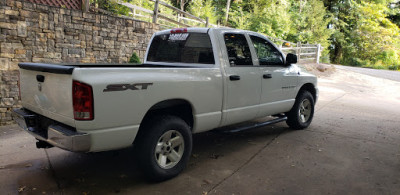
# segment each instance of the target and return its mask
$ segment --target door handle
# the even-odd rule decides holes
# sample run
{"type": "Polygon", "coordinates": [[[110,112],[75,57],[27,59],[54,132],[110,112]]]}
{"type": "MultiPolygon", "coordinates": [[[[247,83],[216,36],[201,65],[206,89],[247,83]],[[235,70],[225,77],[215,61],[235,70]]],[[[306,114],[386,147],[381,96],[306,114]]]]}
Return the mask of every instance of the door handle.
{"type": "Polygon", "coordinates": [[[270,74],[265,74],[264,73],[263,78],[266,79],[272,78],[272,75],[270,74]]]}
{"type": "Polygon", "coordinates": [[[240,80],[240,76],[238,75],[233,75],[229,76],[229,77],[231,81],[240,80]]]}

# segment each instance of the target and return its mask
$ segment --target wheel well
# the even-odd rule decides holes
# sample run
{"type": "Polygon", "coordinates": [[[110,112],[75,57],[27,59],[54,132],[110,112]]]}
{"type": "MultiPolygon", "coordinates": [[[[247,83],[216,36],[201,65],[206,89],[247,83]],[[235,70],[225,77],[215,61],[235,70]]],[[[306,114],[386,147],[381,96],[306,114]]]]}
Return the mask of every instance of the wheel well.
{"type": "Polygon", "coordinates": [[[192,130],[194,121],[193,116],[193,110],[191,105],[188,101],[180,99],[173,99],[171,100],[166,100],[158,103],[151,107],[144,117],[142,124],[148,119],[156,115],[173,115],[179,117],[185,121],[191,128],[192,130]]]}
{"type": "Polygon", "coordinates": [[[317,93],[316,95],[316,90],[313,84],[309,83],[306,83],[308,84],[305,84],[300,88],[299,92],[302,90],[309,91],[312,95],[314,99],[315,102],[317,99],[316,100],[317,96],[316,98],[317,93]]]}

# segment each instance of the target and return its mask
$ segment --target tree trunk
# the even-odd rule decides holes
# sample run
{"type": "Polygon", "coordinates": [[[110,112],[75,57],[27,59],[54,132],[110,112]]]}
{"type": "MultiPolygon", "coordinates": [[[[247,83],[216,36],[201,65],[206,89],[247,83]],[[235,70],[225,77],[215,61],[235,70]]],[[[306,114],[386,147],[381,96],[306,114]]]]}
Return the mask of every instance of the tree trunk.
{"type": "Polygon", "coordinates": [[[336,64],[340,64],[342,60],[342,47],[341,45],[336,43],[335,46],[334,53],[333,57],[332,62],[336,64]]]}
{"type": "Polygon", "coordinates": [[[228,22],[229,12],[231,0],[227,0],[226,10],[225,17],[225,26],[226,26],[228,22]]]}
{"type": "Polygon", "coordinates": [[[184,3],[185,0],[180,0],[180,8],[183,12],[184,10],[185,1],[184,3]]]}

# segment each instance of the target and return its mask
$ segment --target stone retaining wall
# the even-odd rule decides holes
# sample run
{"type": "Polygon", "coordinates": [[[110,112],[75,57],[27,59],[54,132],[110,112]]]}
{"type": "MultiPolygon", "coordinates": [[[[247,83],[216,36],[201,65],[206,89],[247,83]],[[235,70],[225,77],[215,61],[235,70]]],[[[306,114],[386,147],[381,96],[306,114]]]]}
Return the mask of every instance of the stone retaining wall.
{"type": "Polygon", "coordinates": [[[12,124],[10,110],[20,105],[18,86],[18,62],[36,62],[59,63],[63,62],[92,63],[106,62],[113,63],[127,63],[133,52],[136,52],[141,59],[143,59],[147,45],[152,34],[159,29],[158,25],[137,20],[95,13],[87,13],[77,10],[72,10],[20,1],[2,0],[0,3],[0,90],[1,94],[0,99],[0,125],[12,124]]]}

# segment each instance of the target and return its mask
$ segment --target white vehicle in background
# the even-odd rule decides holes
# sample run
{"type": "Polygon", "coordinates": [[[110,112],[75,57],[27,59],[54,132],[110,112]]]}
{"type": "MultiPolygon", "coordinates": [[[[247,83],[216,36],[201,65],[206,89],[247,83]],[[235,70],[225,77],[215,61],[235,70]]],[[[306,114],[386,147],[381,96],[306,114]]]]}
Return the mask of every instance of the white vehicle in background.
{"type": "MultiPolygon", "coordinates": [[[[236,124],[270,115],[277,116],[273,120],[258,124],[258,126],[284,121],[293,129],[302,129],[308,127],[312,120],[318,95],[317,78],[309,73],[303,72],[295,65],[297,58],[293,53],[286,56],[270,41],[264,36],[254,32],[223,28],[187,28],[161,31],[154,34],[147,50],[144,64],[58,64],[20,63],[20,88],[23,108],[14,110],[14,118],[19,125],[38,140],[37,147],[42,148],[54,146],[74,152],[94,152],[119,149],[133,145],[141,165],[149,178],[155,180],[164,180],[178,175],[186,165],[192,151],[192,134],[236,124]]],[[[242,127],[236,130],[247,129],[242,127]]]]}

